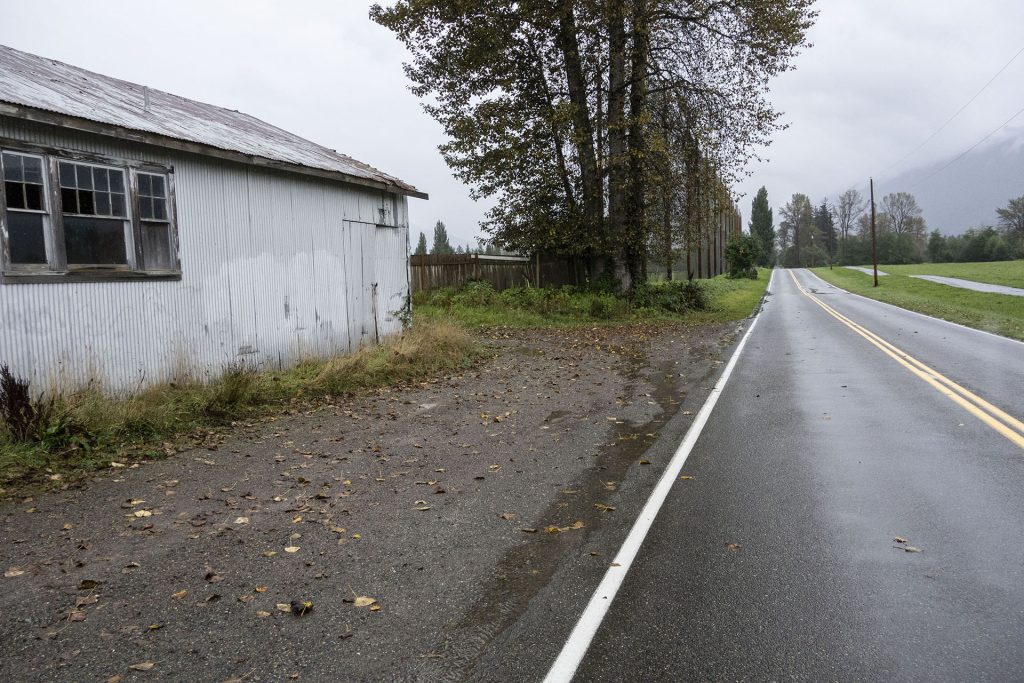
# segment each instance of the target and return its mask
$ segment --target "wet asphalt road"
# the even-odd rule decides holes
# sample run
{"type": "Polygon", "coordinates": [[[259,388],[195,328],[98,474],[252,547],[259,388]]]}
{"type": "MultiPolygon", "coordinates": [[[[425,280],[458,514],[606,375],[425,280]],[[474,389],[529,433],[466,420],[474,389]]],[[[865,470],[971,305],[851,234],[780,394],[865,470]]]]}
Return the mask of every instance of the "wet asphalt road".
{"type": "MultiPolygon", "coordinates": [[[[788,271],[777,271],[769,299],[718,405],[682,472],[692,480],[677,481],[576,675],[575,681],[792,680],[1021,680],[1024,676],[1024,450],[907,370],[801,293],[788,271]]],[[[806,271],[795,271],[800,282],[824,303],[1021,420],[1024,415],[1024,345],[920,316],[836,290],[806,271]]]]}

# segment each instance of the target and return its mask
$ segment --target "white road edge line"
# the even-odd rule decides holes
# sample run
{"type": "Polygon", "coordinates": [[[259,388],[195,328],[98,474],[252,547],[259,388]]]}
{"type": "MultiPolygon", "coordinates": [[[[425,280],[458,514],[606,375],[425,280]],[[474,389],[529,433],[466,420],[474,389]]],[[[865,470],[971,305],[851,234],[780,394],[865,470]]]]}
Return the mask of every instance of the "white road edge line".
{"type": "Polygon", "coordinates": [[[1024,344],[1024,342],[984,330],[970,327],[961,324],[946,320],[901,307],[882,301],[851,292],[828,282],[809,269],[805,268],[798,269],[803,270],[826,285],[848,294],[904,312],[920,317],[954,326],[969,331],[987,335],[1002,340],[1012,342],[1018,344],[1024,344]]]}
{"type": "MultiPolygon", "coordinates": [[[[670,490],[703,430],[761,314],[760,310],[752,321],[725,368],[694,420],[633,525],[630,531],[545,678],[543,683],[569,683],[573,678],[616,595],[670,490]]],[[[770,294],[777,269],[773,269],[766,291],[770,294]]]]}

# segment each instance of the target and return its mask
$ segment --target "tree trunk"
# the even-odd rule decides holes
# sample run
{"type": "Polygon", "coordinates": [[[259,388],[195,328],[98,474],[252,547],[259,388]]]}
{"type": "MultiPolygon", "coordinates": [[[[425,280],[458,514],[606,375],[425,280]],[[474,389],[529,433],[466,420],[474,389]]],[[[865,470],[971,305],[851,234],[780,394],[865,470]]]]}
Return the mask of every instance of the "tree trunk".
{"type": "Polygon", "coordinates": [[[643,123],[646,112],[648,95],[647,76],[650,39],[647,12],[647,0],[635,0],[633,5],[632,30],[632,45],[630,65],[630,104],[628,172],[625,225],[627,237],[624,249],[628,268],[634,281],[643,276],[646,270],[647,243],[644,237],[646,233],[646,196],[647,192],[646,153],[646,141],[643,123]]]}
{"type": "Polygon", "coordinates": [[[622,2],[608,2],[607,16],[609,43],[609,89],[607,102],[608,178],[608,235],[610,239],[611,253],[614,259],[614,277],[624,291],[628,291],[633,287],[623,248],[627,239],[625,220],[627,182],[625,112],[626,78],[626,37],[625,20],[622,2]]]}
{"type": "Polygon", "coordinates": [[[572,105],[572,119],[575,135],[575,144],[579,156],[581,188],[585,220],[593,231],[601,234],[603,218],[603,196],[602,185],[595,152],[593,128],[589,112],[586,83],[580,55],[579,39],[572,0],[563,0],[558,25],[557,40],[564,59],[569,100],[572,105]]]}

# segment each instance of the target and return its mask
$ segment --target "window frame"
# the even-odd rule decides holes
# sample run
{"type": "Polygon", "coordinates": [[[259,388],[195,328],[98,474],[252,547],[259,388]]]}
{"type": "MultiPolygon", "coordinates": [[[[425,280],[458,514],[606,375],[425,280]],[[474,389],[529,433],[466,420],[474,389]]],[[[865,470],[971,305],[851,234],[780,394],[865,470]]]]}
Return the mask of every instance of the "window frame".
{"type": "Polygon", "coordinates": [[[41,161],[43,176],[42,202],[47,208],[43,210],[21,209],[9,209],[6,204],[6,177],[0,185],[0,246],[2,250],[4,273],[27,275],[52,272],[54,268],[54,240],[52,182],[49,170],[49,159],[45,154],[14,149],[0,145],[0,153],[12,154],[35,158],[41,161]],[[9,210],[43,216],[43,232],[46,263],[41,264],[31,263],[11,263],[7,240],[9,233],[7,214],[9,210]]]}
{"type": "Polygon", "coordinates": [[[42,146],[0,137],[0,151],[43,158],[45,200],[48,208],[44,224],[47,264],[15,264],[11,262],[7,234],[7,215],[5,189],[0,183],[0,284],[82,281],[105,281],[131,279],[160,280],[181,280],[181,275],[174,167],[161,164],[42,146]],[[126,213],[125,246],[127,264],[68,265],[65,244],[63,203],[61,197],[59,175],[60,161],[119,170],[124,173],[126,213]],[[164,180],[166,195],[166,221],[143,220],[140,212],[138,186],[138,173],[162,176],[164,180]],[[168,227],[170,267],[164,269],[146,268],[142,243],[143,223],[165,222],[168,227]]]}

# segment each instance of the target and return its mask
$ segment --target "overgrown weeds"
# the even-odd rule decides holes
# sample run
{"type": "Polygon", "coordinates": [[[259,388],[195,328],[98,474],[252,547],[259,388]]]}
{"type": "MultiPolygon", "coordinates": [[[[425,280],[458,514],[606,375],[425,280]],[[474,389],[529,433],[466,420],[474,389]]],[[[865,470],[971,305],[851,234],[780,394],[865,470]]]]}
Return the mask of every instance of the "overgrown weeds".
{"type": "Polygon", "coordinates": [[[470,365],[481,352],[470,336],[449,322],[419,321],[402,336],[386,340],[383,344],[324,361],[307,361],[285,371],[260,372],[251,363],[234,363],[226,366],[221,376],[212,382],[177,381],[154,386],[118,399],[93,388],[66,395],[35,398],[27,382],[0,366],[0,488],[14,482],[31,483],[42,480],[44,474],[65,476],[106,466],[110,460],[163,454],[163,443],[238,420],[274,412],[297,401],[314,401],[359,390],[419,380],[439,373],[456,371],[470,365]]]}
{"type": "Polygon", "coordinates": [[[615,294],[604,286],[582,288],[570,286],[537,288],[533,287],[509,288],[497,293],[489,282],[468,282],[460,289],[444,288],[429,294],[418,294],[414,302],[430,315],[443,312],[470,326],[527,326],[590,324],[597,322],[621,322],[638,319],[645,320],[678,316],[707,308],[709,302],[702,285],[696,282],[674,281],[639,285],[627,296],[615,294]]]}

